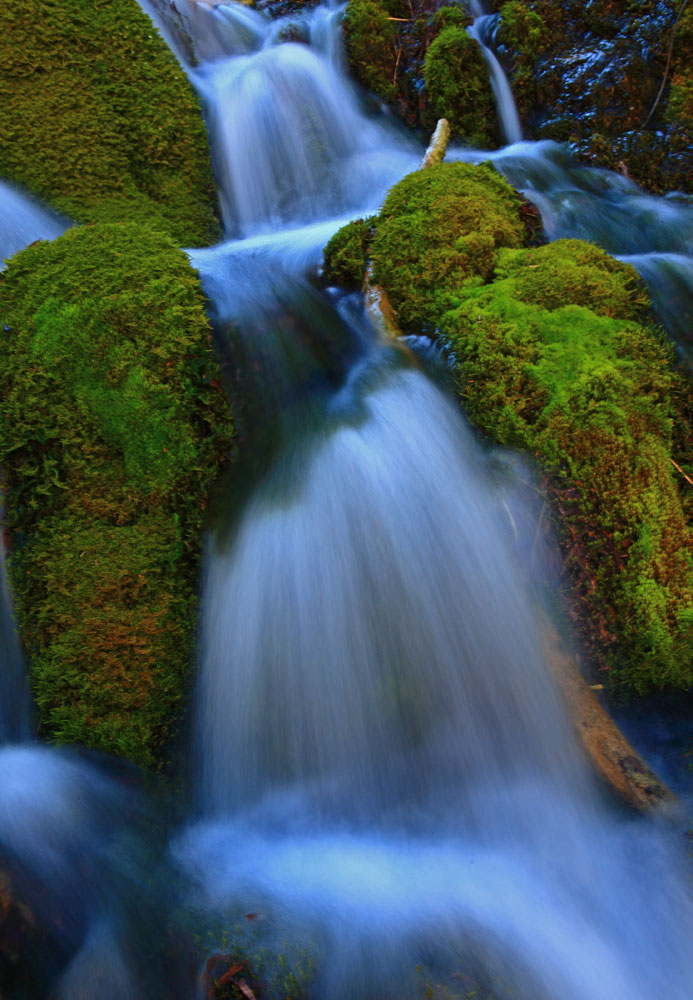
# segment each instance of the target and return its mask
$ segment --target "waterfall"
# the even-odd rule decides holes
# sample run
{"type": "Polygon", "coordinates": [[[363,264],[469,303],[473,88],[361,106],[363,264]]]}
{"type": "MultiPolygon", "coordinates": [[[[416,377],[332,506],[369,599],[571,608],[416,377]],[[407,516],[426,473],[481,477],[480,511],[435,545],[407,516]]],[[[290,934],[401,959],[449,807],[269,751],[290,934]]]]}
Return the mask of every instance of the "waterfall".
{"type": "Polygon", "coordinates": [[[4,182],[0,181],[0,271],[3,267],[3,260],[8,258],[34,241],[40,239],[51,240],[62,234],[70,223],[52,213],[32,199],[4,182]]]}
{"type": "Polygon", "coordinates": [[[480,7],[476,7],[474,23],[468,28],[468,33],[479,45],[489,70],[489,78],[496,101],[498,114],[505,139],[508,144],[514,144],[522,141],[523,136],[519,117],[510,85],[504,72],[497,58],[487,43],[487,36],[492,26],[496,21],[496,15],[478,13],[480,7]]]}
{"type": "MultiPolygon", "coordinates": [[[[573,741],[544,660],[539,624],[540,590],[524,541],[534,536],[531,498],[511,479],[498,477],[455,408],[426,372],[426,360],[396,346],[382,346],[348,297],[325,303],[304,281],[318,260],[320,243],[346,218],[369,212],[417,154],[362,114],[331,45],[307,26],[310,47],[280,41],[276,25],[253,51],[229,51],[190,72],[206,103],[228,239],[218,247],[193,253],[242,408],[252,413],[251,489],[230,488],[207,549],[194,739],[199,815],[173,843],[173,855],[194,883],[190,903],[230,927],[256,917],[249,949],[316,953],[315,995],[334,1000],[416,997],[416,966],[438,976],[453,968],[471,969],[498,997],[586,1000],[645,1000],[662,993],[685,1000],[692,971],[687,939],[693,913],[676,850],[663,831],[622,821],[606,811],[573,741]]],[[[611,186],[561,162],[553,147],[523,144],[507,91],[500,91],[499,106],[511,147],[493,158],[539,204],[557,236],[571,223],[563,185],[598,201],[640,197],[623,177],[611,186]]],[[[657,227],[643,205],[639,233],[646,244],[657,227]]],[[[488,158],[488,154],[453,150],[452,156],[488,158]]]]}
{"type": "Polygon", "coordinates": [[[346,822],[362,811],[372,824],[389,809],[397,813],[399,824],[420,823],[423,804],[453,795],[467,802],[466,823],[472,822],[470,800],[508,781],[520,783],[577,781],[575,755],[558,701],[544,667],[531,605],[503,542],[505,525],[472,437],[450,402],[417,371],[378,370],[385,362],[377,355],[331,400],[324,425],[256,493],[230,548],[213,557],[206,586],[203,653],[198,711],[205,810],[228,815],[308,789],[306,798],[346,822]],[[537,711],[547,722],[541,731],[534,730],[537,711]],[[240,708],[233,727],[225,723],[240,708]]]}
{"type": "MultiPolygon", "coordinates": [[[[533,545],[538,517],[532,495],[502,456],[481,447],[441,384],[436,359],[415,343],[384,345],[369,326],[357,296],[318,293],[311,283],[324,243],[346,220],[377,211],[389,186],[417,165],[422,151],[380,119],[367,118],[342,71],[338,6],[318,7],[275,22],[237,3],[144,0],[204,101],[227,234],[220,246],[190,252],[207,296],[222,363],[232,384],[244,442],[235,482],[221,491],[207,545],[192,754],[197,802],[169,846],[175,872],[158,870],[164,841],[130,771],[30,743],[17,709],[22,672],[3,578],[0,605],[0,857],[56,949],[60,967],[45,966],[35,995],[112,1000],[190,999],[183,931],[166,948],[167,883],[185,884],[185,904],[196,927],[220,928],[217,946],[237,933],[249,955],[293,955],[316,962],[310,995],[326,1000],[406,1000],[424,995],[427,983],[452,982],[456,992],[484,989],[503,1000],[688,1000],[693,979],[693,902],[676,832],[620,815],[601,797],[578,750],[545,662],[540,624],[551,579],[533,545]],[[282,40],[290,22],[306,44],[282,40]]],[[[540,208],[549,236],[582,235],[633,261],[664,301],[672,288],[691,308],[691,206],[644,195],[625,177],[576,167],[554,143],[523,143],[506,80],[485,42],[489,23],[476,0],[473,33],[484,49],[509,147],[496,153],[451,149],[452,159],[489,159],[540,208]]],[[[10,212],[0,220],[8,254],[31,239],[56,236],[65,226],[3,186],[10,212]]]]}
{"type": "Polygon", "coordinates": [[[359,112],[355,99],[341,81],[334,67],[314,50],[302,44],[284,43],[205,67],[196,74],[195,81],[210,108],[210,130],[216,158],[226,232],[245,235],[264,229],[271,231],[286,223],[303,224],[365,208],[364,193],[370,190],[381,196],[386,188],[417,162],[410,145],[392,136],[386,142],[383,129],[370,124],[359,112]]]}

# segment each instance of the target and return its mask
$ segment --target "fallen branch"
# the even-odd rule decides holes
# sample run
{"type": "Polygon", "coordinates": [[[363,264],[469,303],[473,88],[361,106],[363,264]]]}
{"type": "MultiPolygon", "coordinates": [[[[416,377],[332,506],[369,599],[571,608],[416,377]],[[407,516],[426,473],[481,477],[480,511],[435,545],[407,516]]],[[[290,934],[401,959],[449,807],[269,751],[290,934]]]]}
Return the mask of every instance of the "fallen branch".
{"type": "Polygon", "coordinates": [[[447,119],[441,118],[438,122],[427,149],[420,165],[420,169],[424,169],[430,166],[439,164],[443,161],[450,135],[450,127],[447,119]]]}
{"type": "Polygon", "coordinates": [[[685,472],[674,460],[670,458],[670,462],[676,469],[686,480],[689,484],[693,485],[693,481],[685,472]]]}
{"type": "Polygon", "coordinates": [[[554,624],[546,619],[542,624],[545,654],[552,674],[562,694],[584,753],[600,777],[629,805],[642,812],[656,812],[675,817],[680,808],[677,798],[649,767],[625,737],[581,674],[573,656],[567,651],[554,624]]]}
{"type": "Polygon", "coordinates": [[[367,267],[363,285],[364,303],[366,311],[371,320],[381,336],[384,340],[393,341],[402,336],[402,332],[398,324],[392,307],[386,292],[381,286],[374,284],[372,280],[373,270],[370,261],[367,267]]]}

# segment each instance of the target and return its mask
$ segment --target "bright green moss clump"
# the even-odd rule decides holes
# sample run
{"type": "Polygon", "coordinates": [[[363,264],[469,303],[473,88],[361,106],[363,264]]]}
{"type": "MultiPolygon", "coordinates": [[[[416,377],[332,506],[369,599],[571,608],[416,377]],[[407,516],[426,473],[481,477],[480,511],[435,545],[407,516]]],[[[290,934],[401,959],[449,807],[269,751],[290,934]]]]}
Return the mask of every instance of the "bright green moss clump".
{"type": "MultiPolygon", "coordinates": [[[[444,164],[411,174],[390,191],[365,250],[374,265],[374,281],[385,289],[405,332],[428,331],[446,340],[456,362],[465,409],[476,424],[499,442],[531,451],[547,471],[548,494],[558,513],[577,606],[582,610],[588,648],[610,668],[611,688],[622,692],[693,686],[693,539],[680,489],[686,483],[671,461],[685,467],[690,437],[686,408],[691,406],[681,377],[672,370],[672,351],[651,325],[648,299],[635,271],[588,243],[569,239],[527,250],[531,238],[517,195],[489,165],[444,164]]],[[[347,247],[356,234],[343,229],[334,242],[347,247]]]]}
{"type": "Polygon", "coordinates": [[[487,148],[495,146],[495,130],[496,114],[494,97],[490,87],[487,68],[480,48],[463,27],[452,25],[443,30],[435,39],[427,50],[424,65],[424,76],[432,107],[437,117],[447,117],[453,133],[470,145],[487,148]]]}
{"type": "Polygon", "coordinates": [[[385,287],[402,326],[407,330],[428,328],[448,303],[450,294],[468,279],[490,279],[497,262],[499,246],[520,247],[526,234],[520,216],[520,200],[507,182],[489,165],[474,166],[460,163],[444,163],[408,175],[390,191],[377,222],[375,235],[370,246],[375,282],[385,287]]]}
{"type": "Polygon", "coordinates": [[[14,257],[0,279],[0,389],[4,402],[0,447],[11,548],[11,569],[21,632],[31,658],[31,677],[45,735],[59,742],[74,741],[122,755],[146,765],[160,764],[184,692],[195,628],[197,563],[207,490],[229,450],[231,430],[225,398],[214,381],[216,367],[197,276],[171,238],[139,224],[101,224],[73,229],[52,243],[32,246],[14,257]]]}
{"type": "Polygon", "coordinates": [[[181,69],[145,14],[134,0],[4,0],[0,9],[0,176],[24,186],[61,211],[79,221],[113,221],[124,218],[155,224],[185,246],[207,244],[217,239],[219,227],[215,214],[216,201],[204,127],[196,99],[181,69]]]}
{"type": "Polygon", "coordinates": [[[324,248],[324,257],[323,278],[326,283],[340,285],[346,288],[355,288],[361,285],[366,271],[369,241],[375,220],[373,217],[366,219],[355,220],[340,229],[331,239],[324,248]]]}
{"type": "Polygon", "coordinates": [[[693,683],[693,538],[685,518],[670,459],[672,449],[673,383],[670,348],[639,322],[646,304],[633,271],[592,246],[571,239],[533,250],[501,250],[497,278],[490,284],[462,289],[456,307],[442,317],[441,330],[458,359],[464,402],[471,417],[497,440],[535,453],[553,478],[571,541],[570,555],[583,597],[599,627],[614,687],[643,693],[651,688],[690,687],[693,683]]]}

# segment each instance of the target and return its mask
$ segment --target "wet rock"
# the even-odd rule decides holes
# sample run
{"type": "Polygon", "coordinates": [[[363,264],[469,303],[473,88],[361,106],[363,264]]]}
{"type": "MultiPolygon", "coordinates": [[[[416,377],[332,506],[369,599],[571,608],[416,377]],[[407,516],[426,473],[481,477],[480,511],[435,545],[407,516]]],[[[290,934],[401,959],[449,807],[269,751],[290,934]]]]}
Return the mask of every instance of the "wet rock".
{"type": "Polygon", "coordinates": [[[618,170],[651,190],[690,189],[693,184],[693,167],[685,153],[693,139],[690,93],[691,33],[688,12],[676,24],[681,5],[674,0],[655,0],[635,5],[622,0],[594,0],[586,4],[571,2],[557,5],[541,0],[511,0],[502,6],[496,41],[510,78],[526,133],[531,137],[568,141],[583,162],[618,170]]]}

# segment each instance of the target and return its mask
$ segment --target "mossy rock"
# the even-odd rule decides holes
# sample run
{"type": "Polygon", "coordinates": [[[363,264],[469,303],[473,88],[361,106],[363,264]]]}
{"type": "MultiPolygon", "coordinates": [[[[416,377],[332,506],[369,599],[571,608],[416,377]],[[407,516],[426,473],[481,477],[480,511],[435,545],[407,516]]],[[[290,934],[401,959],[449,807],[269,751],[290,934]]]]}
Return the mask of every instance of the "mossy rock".
{"type": "Polygon", "coordinates": [[[322,276],[324,283],[337,285],[350,289],[361,287],[366,271],[369,243],[374,229],[375,217],[365,219],[357,219],[343,227],[329,240],[324,249],[324,263],[322,276]]]}
{"type": "Polygon", "coordinates": [[[468,144],[477,147],[492,148],[497,145],[495,124],[496,120],[495,100],[489,82],[489,73],[479,45],[471,38],[462,26],[449,25],[437,36],[426,52],[424,67],[424,77],[432,108],[437,117],[445,117],[449,122],[453,133],[468,144]]]}
{"type": "Polygon", "coordinates": [[[349,0],[343,23],[348,66],[353,77],[388,103],[392,111],[408,125],[430,132],[440,116],[448,117],[454,130],[463,139],[493,148],[497,145],[496,109],[481,49],[464,29],[472,23],[469,3],[439,7],[429,0],[349,0]]]}
{"type": "Polygon", "coordinates": [[[521,201],[511,186],[489,165],[474,166],[460,163],[443,163],[408,175],[390,190],[377,221],[375,234],[370,245],[370,253],[374,266],[374,281],[386,289],[403,329],[413,332],[429,329],[449,302],[449,295],[468,280],[490,280],[497,262],[499,247],[521,247],[525,239],[525,229],[520,215],[521,201]]]}
{"type": "Polygon", "coordinates": [[[73,228],[56,241],[34,245],[12,258],[0,280],[3,349],[0,356],[0,388],[5,402],[0,447],[11,550],[10,569],[20,628],[30,659],[32,686],[39,706],[42,733],[56,742],[76,742],[118,754],[148,766],[161,765],[186,691],[196,620],[196,580],[208,488],[228,455],[232,431],[226,399],[215,380],[217,370],[197,276],[172,238],[138,222],[73,228]]]}
{"type": "Polygon", "coordinates": [[[634,271],[592,246],[573,239],[530,250],[501,250],[496,278],[490,285],[461,288],[457,305],[440,318],[440,329],[457,359],[463,403],[471,418],[497,441],[529,450],[537,456],[553,480],[580,597],[590,615],[614,690],[643,693],[655,688],[689,688],[693,683],[693,537],[685,516],[672,462],[672,422],[677,419],[671,349],[646,322],[646,301],[634,271]]]}
{"type": "MultiPolygon", "coordinates": [[[[447,343],[456,366],[463,403],[472,420],[497,442],[529,450],[546,469],[548,495],[556,510],[586,647],[609,671],[611,690],[626,693],[693,686],[693,537],[689,524],[688,484],[676,468],[693,475],[690,448],[691,383],[674,370],[672,348],[652,322],[649,299],[635,270],[585,241],[564,240],[532,249],[519,198],[490,165],[472,166],[453,162],[412,173],[392,189],[375,224],[375,235],[366,234],[366,254],[374,263],[374,281],[385,289],[406,332],[429,332],[447,343]]],[[[335,247],[352,247],[351,260],[360,262],[362,230],[346,229],[334,237],[335,247]]]]}
{"type": "Polygon", "coordinates": [[[0,11],[0,175],[30,190],[61,212],[81,222],[127,219],[155,224],[182,245],[205,245],[215,241],[220,233],[207,139],[199,104],[181,68],[135,0],[70,0],[69,4],[44,0],[5,0],[0,11]]]}
{"type": "Polygon", "coordinates": [[[362,84],[387,101],[393,101],[396,95],[396,88],[393,81],[395,56],[396,23],[391,20],[384,5],[376,0],[349,0],[343,21],[347,62],[352,73],[362,84]]]}

